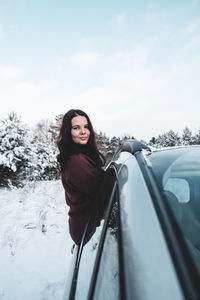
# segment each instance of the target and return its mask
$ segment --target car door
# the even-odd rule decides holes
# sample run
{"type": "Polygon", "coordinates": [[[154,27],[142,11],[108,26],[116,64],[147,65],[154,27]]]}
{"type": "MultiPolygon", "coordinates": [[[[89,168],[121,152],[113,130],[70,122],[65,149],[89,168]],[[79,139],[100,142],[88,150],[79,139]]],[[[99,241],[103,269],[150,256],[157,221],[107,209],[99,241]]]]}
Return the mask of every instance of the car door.
{"type": "MultiPolygon", "coordinates": [[[[120,214],[122,249],[123,258],[125,290],[125,299],[158,300],[172,299],[176,300],[180,299],[184,299],[181,288],[171,256],[156,212],[153,203],[149,190],[135,156],[131,154],[124,165],[124,169],[127,177],[125,182],[123,172],[119,177],[119,182],[124,183],[120,187],[119,201],[120,205],[120,214]]],[[[145,161],[141,162],[144,166],[145,161]]]]}

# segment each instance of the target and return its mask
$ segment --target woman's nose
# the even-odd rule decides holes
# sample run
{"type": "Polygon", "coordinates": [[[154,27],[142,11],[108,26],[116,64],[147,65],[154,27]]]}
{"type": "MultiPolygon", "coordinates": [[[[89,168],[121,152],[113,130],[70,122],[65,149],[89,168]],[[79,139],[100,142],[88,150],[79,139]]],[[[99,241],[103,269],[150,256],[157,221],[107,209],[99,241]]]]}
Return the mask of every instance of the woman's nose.
{"type": "Polygon", "coordinates": [[[85,132],[85,128],[81,128],[81,134],[84,134],[85,132]]]}

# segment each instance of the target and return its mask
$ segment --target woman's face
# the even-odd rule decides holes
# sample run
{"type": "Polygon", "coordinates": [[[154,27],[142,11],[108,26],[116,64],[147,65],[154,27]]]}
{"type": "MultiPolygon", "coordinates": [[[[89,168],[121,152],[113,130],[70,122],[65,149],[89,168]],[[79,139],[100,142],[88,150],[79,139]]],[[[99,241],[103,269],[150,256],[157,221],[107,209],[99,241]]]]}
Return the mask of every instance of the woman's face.
{"type": "Polygon", "coordinates": [[[71,133],[72,139],[75,143],[79,144],[86,145],[89,139],[90,135],[90,131],[88,127],[88,122],[86,117],[84,116],[77,116],[73,118],[72,117],[71,124],[72,128],[71,129],[71,133]]]}

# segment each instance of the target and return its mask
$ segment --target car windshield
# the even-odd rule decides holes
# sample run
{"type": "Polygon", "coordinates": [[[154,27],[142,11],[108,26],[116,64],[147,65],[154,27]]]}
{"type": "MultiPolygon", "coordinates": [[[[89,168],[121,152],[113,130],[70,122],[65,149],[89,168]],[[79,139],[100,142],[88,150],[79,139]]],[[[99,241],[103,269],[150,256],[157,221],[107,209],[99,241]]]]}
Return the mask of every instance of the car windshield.
{"type": "Polygon", "coordinates": [[[149,157],[152,165],[152,169],[157,181],[159,187],[163,196],[164,201],[167,201],[175,219],[182,233],[188,249],[200,274],[200,147],[194,145],[193,147],[173,148],[167,150],[155,151],[149,157]]]}

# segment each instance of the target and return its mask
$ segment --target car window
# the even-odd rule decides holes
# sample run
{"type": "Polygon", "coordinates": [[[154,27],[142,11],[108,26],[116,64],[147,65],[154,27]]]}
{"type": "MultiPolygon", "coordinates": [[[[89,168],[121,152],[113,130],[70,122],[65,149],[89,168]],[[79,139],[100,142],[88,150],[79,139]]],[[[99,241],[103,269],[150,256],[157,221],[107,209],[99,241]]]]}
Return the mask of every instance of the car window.
{"type": "Polygon", "coordinates": [[[182,152],[180,148],[180,155],[178,155],[179,149],[174,150],[176,153],[176,158],[167,165],[162,175],[161,170],[163,161],[163,166],[167,159],[167,153],[170,152],[169,156],[173,157],[173,150],[166,152],[166,158],[163,156],[161,161],[159,161],[160,169],[158,173],[155,167],[156,165],[156,156],[154,157],[153,164],[153,169],[159,183],[161,177],[161,188],[166,197],[165,197],[173,215],[181,232],[198,272],[200,274],[200,199],[200,147],[194,147],[182,152]]]}
{"type": "Polygon", "coordinates": [[[104,221],[102,221],[100,227],[98,227],[95,233],[88,243],[84,246],[81,258],[78,275],[76,290],[75,299],[79,299],[82,300],[87,299],[88,292],[93,269],[98,247],[102,229],[104,221]]]}
{"type": "Polygon", "coordinates": [[[99,267],[98,273],[96,281],[94,294],[93,299],[115,300],[120,299],[120,292],[119,269],[119,260],[118,237],[118,205],[115,201],[112,211],[107,229],[101,257],[99,267]]]}

